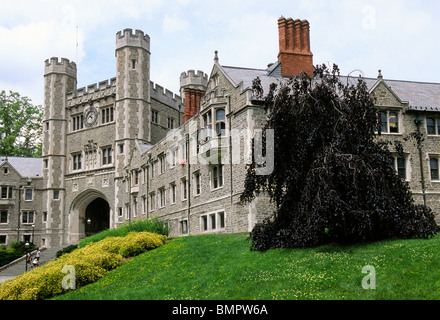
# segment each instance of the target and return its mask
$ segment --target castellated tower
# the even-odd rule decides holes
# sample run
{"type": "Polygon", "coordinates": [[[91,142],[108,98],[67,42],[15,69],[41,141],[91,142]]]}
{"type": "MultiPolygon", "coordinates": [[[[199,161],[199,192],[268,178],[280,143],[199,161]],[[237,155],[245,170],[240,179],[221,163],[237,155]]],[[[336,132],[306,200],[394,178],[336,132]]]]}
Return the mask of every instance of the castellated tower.
{"type": "Polygon", "coordinates": [[[206,91],[208,80],[208,75],[198,69],[197,73],[193,70],[188,70],[187,72],[183,72],[180,77],[180,91],[181,95],[184,99],[184,123],[198,113],[200,109],[201,100],[204,95],[206,91]]]}
{"type": "Polygon", "coordinates": [[[136,30],[133,35],[132,29],[124,29],[123,31],[116,34],[116,92],[115,111],[117,124],[116,129],[115,142],[119,151],[116,160],[116,172],[123,172],[123,168],[128,164],[129,151],[134,147],[136,138],[144,142],[150,142],[151,138],[150,115],[151,111],[150,102],[150,38],[140,30],[136,30]]]}
{"type": "Polygon", "coordinates": [[[65,181],[64,179],[66,167],[66,144],[67,124],[66,111],[67,101],[66,97],[67,93],[75,90],[77,81],[77,71],[76,64],[63,57],[60,62],[57,58],[52,58],[45,61],[44,82],[44,107],[43,130],[43,147],[42,151],[43,165],[43,207],[47,208],[47,229],[53,234],[51,238],[51,245],[56,245],[62,243],[63,225],[64,225],[63,216],[65,196],[65,181]]]}

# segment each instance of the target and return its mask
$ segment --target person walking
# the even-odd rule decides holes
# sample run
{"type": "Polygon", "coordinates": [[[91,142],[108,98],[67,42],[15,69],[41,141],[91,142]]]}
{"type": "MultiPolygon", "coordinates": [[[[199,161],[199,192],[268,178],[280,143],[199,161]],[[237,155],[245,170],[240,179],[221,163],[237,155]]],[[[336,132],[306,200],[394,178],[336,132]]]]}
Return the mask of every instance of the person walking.
{"type": "Polygon", "coordinates": [[[37,261],[37,266],[39,266],[40,262],[40,257],[41,253],[39,248],[37,248],[36,256],[35,257],[37,261]]]}

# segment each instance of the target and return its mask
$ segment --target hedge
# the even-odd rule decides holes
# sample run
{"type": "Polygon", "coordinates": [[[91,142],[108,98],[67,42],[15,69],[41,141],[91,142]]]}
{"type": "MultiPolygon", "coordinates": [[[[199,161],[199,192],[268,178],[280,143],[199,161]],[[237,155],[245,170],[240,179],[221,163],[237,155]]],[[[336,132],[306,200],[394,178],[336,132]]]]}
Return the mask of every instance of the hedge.
{"type": "Polygon", "coordinates": [[[31,271],[25,273],[11,280],[5,282],[0,285],[0,300],[31,300],[46,299],[67,291],[62,286],[62,280],[67,274],[62,272],[63,267],[67,265],[74,267],[75,273],[75,284],[77,288],[97,280],[102,277],[109,271],[119,266],[123,263],[125,258],[137,255],[151,249],[161,246],[166,240],[166,236],[145,232],[130,232],[126,237],[109,237],[96,243],[91,243],[84,247],[63,255],[59,258],[31,271]]]}

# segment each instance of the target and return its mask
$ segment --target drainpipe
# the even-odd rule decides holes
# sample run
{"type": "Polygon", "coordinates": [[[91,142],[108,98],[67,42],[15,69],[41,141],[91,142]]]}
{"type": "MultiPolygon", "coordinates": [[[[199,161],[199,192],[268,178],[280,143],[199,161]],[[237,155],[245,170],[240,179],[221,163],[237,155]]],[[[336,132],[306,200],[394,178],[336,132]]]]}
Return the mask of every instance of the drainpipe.
{"type": "MultiPolygon", "coordinates": [[[[420,139],[418,139],[417,142],[417,147],[419,154],[420,171],[421,179],[422,194],[424,206],[428,205],[427,204],[426,200],[425,183],[424,177],[423,162],[423,156],[422,147],[420,139]]],[[[417,113],[415,121],[414,119],[414,121],[417,127],[417,131],[420,135],[421,132],[420,127],[421,124],[423,124],[423,119],[419,118],[417,113]]]]}
{"type": "Polygon", "coordinates": [[[188,215],[187,221],[188,235],[190,235],[191,234],[190,229],[190,209],[191,201],[190,203],[191,193],[191,185],[190,166],[190,158],[189,137],[189,133],[187,133],[186,136],[186,143],[187,167],[188,165],[187,174],[187,193],[188,215]]]}
{"type": "Polygon", "coordinates": [[[224,96],[228,98],[228,112],[229,140],[229,155],[230,175],[230,212],[231,230],[231,234],[233,231],[233,221],[232,217],[233,213],[233,176],[232,155],[232,141],[231,120],[232,116],[231,105],[231,97],[229,93],[224,96]]]}
{"type": "Polygon", "coordinates": [[[146,210],[147,220],[149,220],[149,197],[150,199],[149,190],[149,170],[151,163],[151,159],[152,155],[151,153],[147,153],[148,158],[147,162],[146,171],[146,201],[145,199],[146,210]]]}

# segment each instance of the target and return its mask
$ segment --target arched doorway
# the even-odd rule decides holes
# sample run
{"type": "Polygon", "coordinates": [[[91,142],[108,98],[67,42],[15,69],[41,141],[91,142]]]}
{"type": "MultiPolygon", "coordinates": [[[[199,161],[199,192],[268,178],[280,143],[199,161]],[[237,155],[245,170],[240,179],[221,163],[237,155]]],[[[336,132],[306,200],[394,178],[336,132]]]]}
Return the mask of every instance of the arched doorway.
{"type": "Polygon", "coordinates": [[[92,235],[109,228],[110,226],[110,208],[108,202],[102,198],[96,198],[86,207],[85,214],[86,225],[85,226],[85,233],[86,237],[92,235]]]}
{"type": "Polygon", "coordinates": [[[94,189],[88,189],[79,194],[72,202],[70,206],[69,216],[66,222],[69,231],[67,241],[70,243],[76,243],[87,236],[109,228],[112,226],[112,209],[105,195],[101,191],[94,189]]]}

